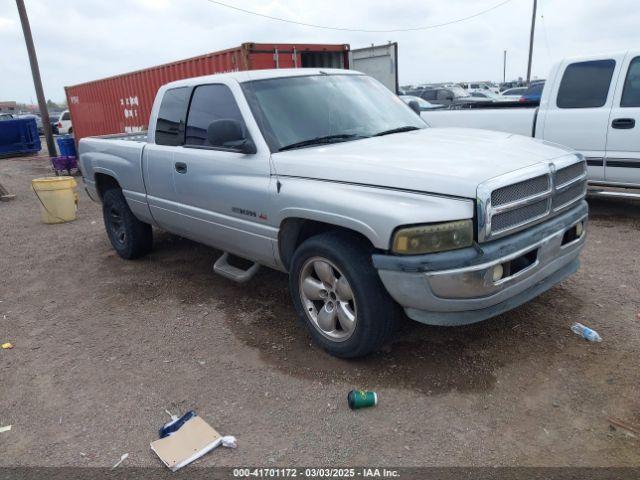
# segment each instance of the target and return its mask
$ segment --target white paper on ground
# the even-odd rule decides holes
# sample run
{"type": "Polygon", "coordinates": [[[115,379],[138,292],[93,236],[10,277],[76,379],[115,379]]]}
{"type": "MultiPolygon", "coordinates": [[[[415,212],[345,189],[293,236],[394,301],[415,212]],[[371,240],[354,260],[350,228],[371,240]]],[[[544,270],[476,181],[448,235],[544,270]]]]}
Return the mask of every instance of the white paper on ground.
{"type": "Polygon", "coordinates": [[[167,467],[174,472],[204,455],[221,444],[227,444],[230,446],[235,444],[235,438],[223,437],[200,417],[196,416],[185,422],[181,428],[169,436],[152,442],[150,446],[167,467]]]}

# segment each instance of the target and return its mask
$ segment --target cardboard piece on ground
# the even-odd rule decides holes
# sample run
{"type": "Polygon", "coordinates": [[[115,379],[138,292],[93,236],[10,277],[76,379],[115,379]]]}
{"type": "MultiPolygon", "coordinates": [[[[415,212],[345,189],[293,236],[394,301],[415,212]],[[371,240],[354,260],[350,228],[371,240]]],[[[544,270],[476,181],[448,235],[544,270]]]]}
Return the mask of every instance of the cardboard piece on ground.
{"type": "Polygon", "coordinates": [[[221,444],[222,440],[221,435],[200,417],[196,416],[185,423],[181,428],[171,435],[155,441],[150,444],[151,448],[165,464],[169,468],[173,471],[175,471],[202,456],[221,444]]]}

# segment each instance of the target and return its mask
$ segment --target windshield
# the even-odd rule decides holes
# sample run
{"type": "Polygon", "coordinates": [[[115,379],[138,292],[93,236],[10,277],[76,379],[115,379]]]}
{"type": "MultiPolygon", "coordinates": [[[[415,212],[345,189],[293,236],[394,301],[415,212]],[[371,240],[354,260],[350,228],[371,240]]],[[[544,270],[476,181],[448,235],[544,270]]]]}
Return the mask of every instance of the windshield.
{"type": "Polygon", "coordinates": [[[342,75],[319,75],[277,78],[244,82],[242,87],[255,117],[272,151],[277,151],[293,146],[305,147],[320,143],[355,140],[398,129],[426,128],[426,124],[401,100],[380,84],[367,76],[346,74],[342,75]]]}

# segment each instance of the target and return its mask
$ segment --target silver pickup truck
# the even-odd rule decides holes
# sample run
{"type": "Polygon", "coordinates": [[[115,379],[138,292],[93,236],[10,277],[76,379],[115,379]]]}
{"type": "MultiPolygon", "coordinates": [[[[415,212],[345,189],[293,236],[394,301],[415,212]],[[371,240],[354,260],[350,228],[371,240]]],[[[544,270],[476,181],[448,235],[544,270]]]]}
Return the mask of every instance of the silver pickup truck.
{"type": "Polygon", "coordinates": [[[357,72],[327,69],[287,69],[229,73],[183,80],[163,86],[157,93],[147,135],[136,137],[121,135],[81,139],[79,149],[84,182],[91,198],[103,204],[104,223],[112,246],[126,260],[144,255],[151,250],[153,226],[222,250],[213,270],[235,281],[248,281],[261,265],[289,273],[289,286],[295,308],[316,342],[335,356],[358,357],[380,348],[403,315],[427,324],[458,325],[480,321],[510,310],[538,295],[577,271],[587,223],[586,166],[583,157],[557,145],[516,135],[478,130],[429,128],[413,110],[376,81],[357,72]]]}

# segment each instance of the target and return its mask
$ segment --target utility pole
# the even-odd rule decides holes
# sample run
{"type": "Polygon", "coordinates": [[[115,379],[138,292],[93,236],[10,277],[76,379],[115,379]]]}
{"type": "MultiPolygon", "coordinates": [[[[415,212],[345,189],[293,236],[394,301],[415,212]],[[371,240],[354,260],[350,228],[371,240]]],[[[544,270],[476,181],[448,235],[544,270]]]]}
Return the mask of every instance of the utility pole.
{"type": "Polygon", "coordinates": [[[28,54],[33,78],[34,86],[36,92],[43,129],[47,145],[49,156],[55,157],[57,154],[52,132],[52,128],[48,112],[40,75],[38,63],[26,9],[24,4],[24,0],[16,0],[17,7],[19,14],[25,39],[28,54]]]}
{"type": "Polygon", "coordinates": [[[533,0],[533,9],[531,26],[530,39],[529,52],[527,73],[526,82],[528,86],[530,83],[531,72],[533,49],[534,36],[537,5],[537,0],[533,0]]]}
{"type": "Polygon", "coordinates": [[[507,82],[506,81],[506,66],[507,50],[504,50],[503,59],[503,83],[507,82]]]}

